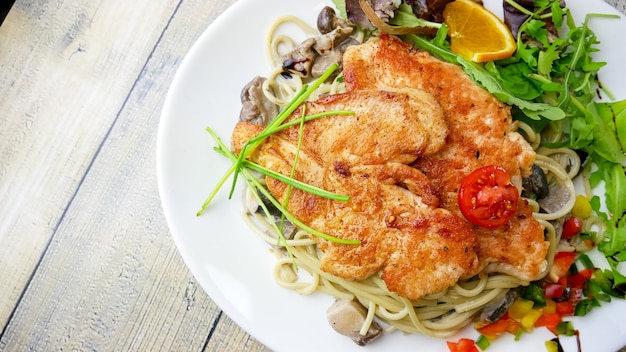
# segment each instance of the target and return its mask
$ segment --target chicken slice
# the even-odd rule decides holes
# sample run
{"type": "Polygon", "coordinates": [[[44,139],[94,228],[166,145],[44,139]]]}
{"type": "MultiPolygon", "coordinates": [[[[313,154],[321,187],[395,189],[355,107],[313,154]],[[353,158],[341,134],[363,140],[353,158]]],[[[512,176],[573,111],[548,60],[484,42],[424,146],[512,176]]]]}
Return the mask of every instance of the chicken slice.
{"type": "MultiPolygon", "coordinates": [[[[461,180],[474,170],[482,166],[494,164],[504,167],[515,180],[529,175],[536,155],[530,146],[516,130],[516,124],[512,122],[509,108],[472,81],[458,66],[442,62],[424,51],[416,50],[394,37],[382,35],[380,40],[349,48],[344,55],[344,79],[348,90],[353,92],[374,89],[395,89],[409,87],[423,90],[433,95],[442,107],[448,129],[446,144],[436,153],[418,158],[412,165],[426,175],[430,179],[441,202],[441,206],[459,215],[457,193],[461,180]]],[[[482,270],[504,272],[526,280],[534,279],[541,275],[547,264],[546,257],[549,244],[544,239],[543,228],[534,218],[527,202],[520,200],[516,217],[508,224],[494,231],[477,227],[479,245],[478,252],[482,270]]]]}
{"type": "MultiPolygon", "coordinates": [[[[355,115],[333,115],[305,123],[294,178],[336,193],[351,196],[348,202],[334,201],[295,189],[291,189],[287,209],[301,221],[326,234],[340,238],[360,240],[360,245],[344,245],[314,237],[322,253],[321,269],[336,276],[350,280],[364,279],[379,272],[390,290],[410,299],[417,300],[425,295],[441,291],[455,284],[463,275],[477,267],[475,231],[460,217],[438,206],[439,201],[430,182],[418,169],[407,166],[420,156],[436,153],[444,144],[447,130],[440,107],[430,95],[414,88],[384,91],[361,91],[330,96],[301,105],[288,120],[299,119],[304,112],[308,115],[324,111],[339,110],[352,110],[355,115]]],[[[270,136],[249,158],[254,161],[283,174],[290,174],[298,145],[299,127],[295,126],[270,136]]],[[[261,131],[262,127],[246,123],[238,123],[233,133],[233,147],[238,154],[246,142],[261,131]]],[[[267,177],[268,189],[283,204],[288,193],[286,184],[267,177]]]]}

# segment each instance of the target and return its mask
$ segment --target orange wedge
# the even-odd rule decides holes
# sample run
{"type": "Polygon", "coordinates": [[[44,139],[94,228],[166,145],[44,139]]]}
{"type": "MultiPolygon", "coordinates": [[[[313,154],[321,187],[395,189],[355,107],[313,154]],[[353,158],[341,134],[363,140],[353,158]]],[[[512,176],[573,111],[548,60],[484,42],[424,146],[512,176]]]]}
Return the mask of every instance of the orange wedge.
{"type": "Polygon", "coordinates": [[[453,52],[475,62],[483,62],[504,59],[509,57],[516,51],[516,42],[507,26],[494,14],[480,4],[470,0],[455,0],[446,6],[443,13],[444,23],[448,26],[451,48],[453,52]]]}

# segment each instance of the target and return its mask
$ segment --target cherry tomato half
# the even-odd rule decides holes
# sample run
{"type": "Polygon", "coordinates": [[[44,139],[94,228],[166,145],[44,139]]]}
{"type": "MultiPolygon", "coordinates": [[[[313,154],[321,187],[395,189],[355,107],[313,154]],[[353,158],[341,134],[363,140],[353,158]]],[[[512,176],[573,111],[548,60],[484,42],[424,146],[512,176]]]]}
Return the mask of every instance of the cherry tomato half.
{"type": "Polygon", "coordinates": [[[583,227],[583,222],[579,217],[572,216],[566,220],[563,224],[563,228],[561,238],[568,239],[573,237],[581,232],[583,227]]]}
{"type": "Polygon", "coordinates": [[[460,210],[467,220],[478,226],[493,229],[501,226],[507,223],[516,214],[519,195],[518,189],[511,182],[510,176],[506,170],[499,166],[489,165],[477,169],[468,175],[462,180],[458,193],[458,199],[460,210]]]}

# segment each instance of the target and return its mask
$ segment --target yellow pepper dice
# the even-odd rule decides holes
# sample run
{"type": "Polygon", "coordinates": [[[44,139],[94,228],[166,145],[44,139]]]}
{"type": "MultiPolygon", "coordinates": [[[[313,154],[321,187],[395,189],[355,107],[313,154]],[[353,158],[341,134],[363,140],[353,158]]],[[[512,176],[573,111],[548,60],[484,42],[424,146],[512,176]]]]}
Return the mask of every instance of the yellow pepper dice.
{"type": "Polygon", "coordinates": [[[591,206],[590,201],[586,196],[582,195],[577,195],[575,199],[574,205],[572,209],[572,214],[577,217],[581,219],[587,218],[591,215],[592,211],[592,207],[591,206]]]}
{"type": "Polygon", "coordinates": [[[541,310],[535,309],[531,309],[521,320],[521,324],[523,329],[529,332],[532,331],[535,323],[541,316],[543,314],[541,310]]]}
{"type": "Polygon", "coordinates": [[[558,352],[558,346],[557,342],[548,340],[550,341],[545,341],[545,344],[547,352],[558,352]]]}
{"type": "Polygon", "coordinates": [[[517,298],[515,302],[511,306],[508,311],[509,315],[512,319],[521,320],[524,316],[530,312],[533,306],[533,301],[528,300],[520,298],[517,298]]]}
{"type": "Polygon", "coordinates": [[[556,311],[556,302],[551,299],[546,299],[546,304],[544,308],[543,309],[543,313],[548,314],[557,312],[556,311]]]}

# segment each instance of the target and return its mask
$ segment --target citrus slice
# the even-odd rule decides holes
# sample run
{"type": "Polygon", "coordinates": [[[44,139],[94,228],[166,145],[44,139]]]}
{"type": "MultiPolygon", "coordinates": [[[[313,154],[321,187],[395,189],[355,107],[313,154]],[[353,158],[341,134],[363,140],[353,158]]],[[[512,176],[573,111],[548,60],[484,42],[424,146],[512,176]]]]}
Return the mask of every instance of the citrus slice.
{"type": "Polygon", "coordinates": [[[451,46],[451,51],[475,62],[483,62],[504,59],[509,57],[516,51],[516,42],[507,26],[494,14],[482,5],[471,0],[455,0],[446,6],[443,13],[444,23],[448,26],[451,46]]]}

